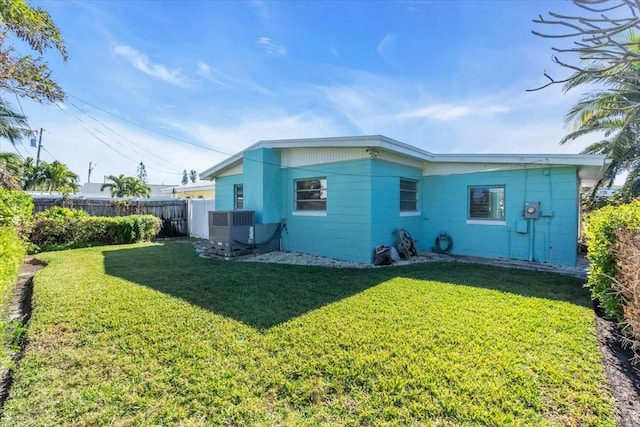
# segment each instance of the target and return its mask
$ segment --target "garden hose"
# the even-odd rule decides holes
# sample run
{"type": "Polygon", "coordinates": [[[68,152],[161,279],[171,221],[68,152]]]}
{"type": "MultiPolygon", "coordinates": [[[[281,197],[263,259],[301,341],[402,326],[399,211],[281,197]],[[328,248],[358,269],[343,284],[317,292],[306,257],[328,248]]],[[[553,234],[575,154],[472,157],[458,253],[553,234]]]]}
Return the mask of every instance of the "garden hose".
{"type": "Polygon", "coordinates": [[[435,247],[431,251],[438,253],[447,253],[451,251],[453,245],[453,241],[451,237],[446,233],[443,232],[435,238],[435,247]]]}

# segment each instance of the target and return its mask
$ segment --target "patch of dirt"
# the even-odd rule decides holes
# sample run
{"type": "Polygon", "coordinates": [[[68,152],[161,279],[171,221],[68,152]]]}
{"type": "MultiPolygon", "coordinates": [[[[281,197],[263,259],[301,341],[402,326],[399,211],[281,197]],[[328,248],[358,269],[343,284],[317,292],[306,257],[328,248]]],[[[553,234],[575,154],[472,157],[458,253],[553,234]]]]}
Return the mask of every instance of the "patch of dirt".
{"type": "MultiPolygon", "coordinates": [[[[10,302],[10,314],[9,319],[12,323],[18,322],[22,325],[26,325],[31,317],[32,304],[33,284],[32,280],[37,271],[44,267],[45,263],[32,257],[28,257],[23,261],[16,285],[14,296],[10,302]]],[[[13,380],[13,369],[10,368],[0,372],[0,418],[2,415],[2,410],[5,402],[9,395],[10,388],[13,380]]],[[[24,352],[26,341],[23,336],[20,343],[18,351],[10,355],[12,361],[15,365],[22,357],[24,352]]],[[[15,324],[10,324],[9,328],[15,327],[15,324]]]]}

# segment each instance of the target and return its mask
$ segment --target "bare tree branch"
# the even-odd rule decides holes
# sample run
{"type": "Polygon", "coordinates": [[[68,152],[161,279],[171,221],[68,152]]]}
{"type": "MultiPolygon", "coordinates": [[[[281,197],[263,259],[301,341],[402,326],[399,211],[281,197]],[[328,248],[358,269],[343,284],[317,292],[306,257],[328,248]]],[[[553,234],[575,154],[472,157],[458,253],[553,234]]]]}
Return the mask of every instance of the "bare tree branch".
{"type": "Polygon", "coordinates": [[[573,0],[573,4],[583,13],[575,15],[549,11],[546,18],[541,15],[532,21],[536,24],[546,26],[547,29],[558,29],[559,31],[532,30],[532,33],[539,37],[556,40],[564,39],[573,41],[571,46],[555,46],[551,49],[563,57],[552,55],[552,62],[571,72],[570,76],[559,78],[551,77],[545,71],[544,76],[549,79],[549,83],[528,91],[540,90],[554,84],[567,84],[588,75],[599,78],[625,72],[625,65],[640,59],[640,42],[628,36],[636,31],[640,33],[640,0],[573,0]]]}

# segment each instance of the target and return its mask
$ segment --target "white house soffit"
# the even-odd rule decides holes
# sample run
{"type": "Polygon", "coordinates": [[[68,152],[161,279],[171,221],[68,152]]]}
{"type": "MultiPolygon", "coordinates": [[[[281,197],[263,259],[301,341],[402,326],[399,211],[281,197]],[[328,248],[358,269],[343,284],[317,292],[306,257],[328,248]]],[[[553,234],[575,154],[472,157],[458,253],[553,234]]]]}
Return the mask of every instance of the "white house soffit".
{"type": "Polygon", "coordinates": [[[603,164],[602,166],[585,166],[578,168],[578,177],[582,186],[590,187],[594,185],[595,182],[601,178],[606,168],[603,164]]]}
{"type": "MultiPolygon", "coordinates": [[[[481,172],[500,171],[522,169],[524,168],[523,164],[480,163],[428,163],[423,171],[423,176],[450,175],[481,172]]],[[[538,164],[527,165],[527,168],[549,168],[550,165],[538,164]]]]}
{"type": "Polygon", "coordinates": [[[394,152],[385,151],[381,151],[376,158],[394,163],[395,163],[413,167],[423,169],[431,163],[427,163],[423,160],[417,159],[414,157],[409,157],[398,154],[394,152]]]}
{"type": "Polygon", "coordinates": [[[200,179],[206,180],[210,180],[216,176],[220,176],[226,169],[235,167],[238,164],[242,164],[242,153],[240,153],[230,157],[199,174],[200,179]]]}
{"type": "Polygon", "coordinates": [[[599,166],[604,164],[606,160],[606,155],[560,154],[434,154],[432,161],[436,163],[510,163],[522,165],[540,164],[543,165],[572,165],[599,166]]]}
{"type": "Polygon", "coordinates": [[[221,172],[216,176],[228,176],[242,174],[243,172],[243,164],[242,162],[238,162],[238,163],[226,169],[222,172],[221,172]]]}
{"type": "MultiPolygon", "coordinates": [[[[284,157],[287,150],[298,149],[333,148],[340,149],[375,148],[411,157],[422,160],[432,160],[433,154],[427,151],[381,135],[369,135],[367,136],[360,136],[317,138],[294,139],[278,140],[262,140],[208,169],[200,174],[200,179],[209,179],[216,176],[221,176],[222,172],[228,174],[226,169],[241,162],[243,154],[248,151],[259,148],[281,149],[284,157]]],[[[308,160],[299,159],[291,165],[308,164],[315,164],[313,163],[307,163],[308,160]]],[[[344,160],[352,159],[348,154],[342,153],[348,156],[344,160]]],[[[339,159],[330,161],[341,161],[339,159]]]]}
{"type": "Polygon", "coordinates": [[[293,139],[287,140],[271,140],[261,141],[255,146],[278,149],[311,148],[378,148],[425,160],[430,160],[433,155],[429,152],[413,146],[379,135],[372,135],[370,136],[336,137],[326,138],[293,139]]]}
{"type": "Polygon", "coordinates": [[[364,148],[360,148],[350,147],[346,148],[324,147],[316,147],[312,148],[291,148],[281,150],[281,166],[289,168],[346,161],[370,158],[364,148]]]}
{"type": "MultiPolygon", "coordinates": [[[[216,176],[225,176],[221,173],[226,171],[229,167],[234,167],[238,164],[241,164],[243,158],[243,154],[247,151],[253,150],[263,144],[262,142],[258,142],[237,153],[234,155],[232,155],[223,161],[219,163],[199,174],[200,179],[206,179],[210,180],[216,176]]],[[[229,175],[229,173],[225,173],[225,175],[229,175]]]]}

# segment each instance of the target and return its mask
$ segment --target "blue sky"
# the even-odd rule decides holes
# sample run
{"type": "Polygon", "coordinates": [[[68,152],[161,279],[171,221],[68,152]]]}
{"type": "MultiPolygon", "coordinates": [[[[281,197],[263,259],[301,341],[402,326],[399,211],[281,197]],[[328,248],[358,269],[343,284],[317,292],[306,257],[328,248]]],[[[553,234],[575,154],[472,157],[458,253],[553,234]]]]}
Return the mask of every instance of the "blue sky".
{"type": "MultiPolygon", "coordinates": [[[[137,164],[144,161],[151,183],[178,184],[184,169],[202,171],[259,140],[373,134],[381,134],[436,153],[578,153],[587,142],[559,146],[558,141],[567,131],[562,118],[581,93],[564,94],[558,86],[535,92],[525,91],[544,83],[543,70],[560,77],[567,73],[551,66],[551,41],[534,36],[532,19],[551,10],[575,12],[571,3],[562,1],[329,1],[325,2],[215,1],[41,1],[32,3],[49,11],[62,33],[71,59],[65,63],[53,52],[44,56],[69,98],[60,105],[41,105],[25,100],[19,101],[33,129],[44,127],[42,160],[62,160],[86,182],[89,162],[95,164],[91,182],[101,182],[104,175],[119,174],[135,175],[137,164]]],[[[36,156],[26,140],[18,148],[23,155],[36,156]]]]}

